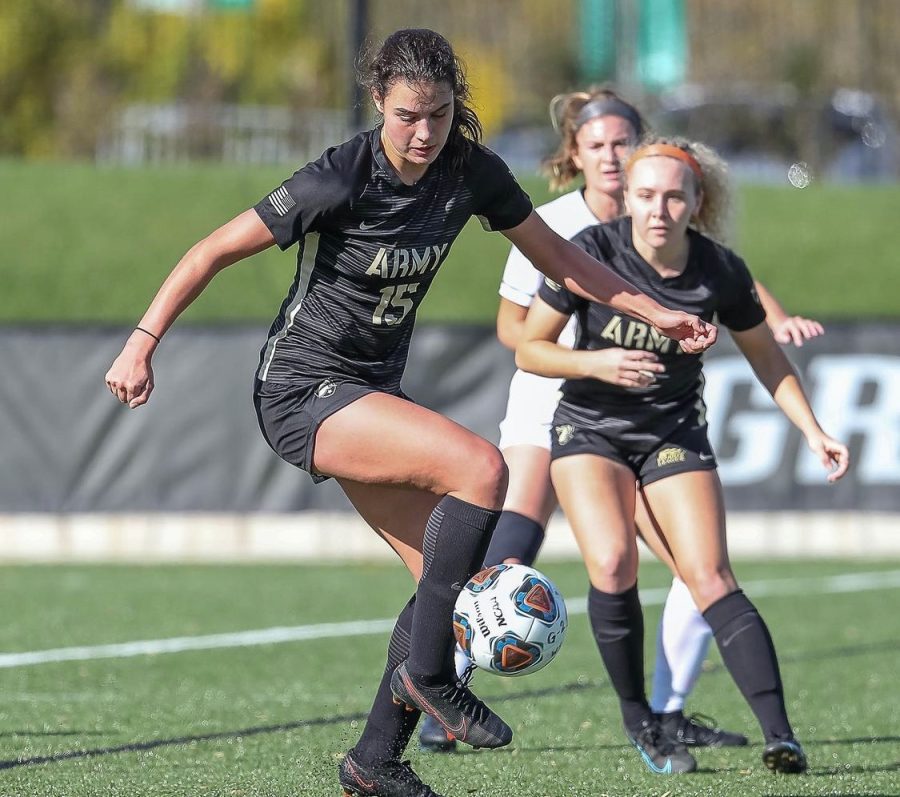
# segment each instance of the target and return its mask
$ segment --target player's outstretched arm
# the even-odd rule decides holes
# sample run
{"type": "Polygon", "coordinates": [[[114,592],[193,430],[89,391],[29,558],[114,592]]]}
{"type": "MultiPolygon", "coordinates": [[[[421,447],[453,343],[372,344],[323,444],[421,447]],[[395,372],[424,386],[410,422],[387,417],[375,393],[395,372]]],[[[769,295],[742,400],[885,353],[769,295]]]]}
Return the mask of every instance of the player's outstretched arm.
{"type": "Polygon", "coordinates": [[[689,353],[699,352],[711,346],[716,340],[717,330],[714,326],[692,315],[663,307],[575,245],[561,238],[533,211],[523,223],[512,229],[504,231],[504,235],[525,254],[538,269],[573,293],[593,301],[604,303],[649,323],[666,336],[678,340],[682,349],[689,353]]]}
{"type": "Polygon", "coordinates": [[[789,316],[781,304],[761,282],[755,281],[755,286],[763,307],[766,312],[766,321],[776,341],[782,344],[792,343],[798,347],[802,347],[804,341],[824,334],[824,327],[820,322],[797,315],[789,316]]]}
{"type": "Polygon", "coordinates": [[[571,379],[596,379],[625,387],[646,387],[654,382],[658,373],[664,372],[665,368],[651,352],[614,347],[596,350],[571,349],[556,342],[569,317],[559,312],[537,296],[529,309],[519,345],[516,350],[516,363],[519,368],[542,376],[571,379]]]}
{"type": "Polygon", "coordinates": [[[814,414],[795,370],[774,339],[771,332],[764,322],[750,329],[742,332],[731,331],[735,342],[751,365],[758,378],[790,421],[802,432],[810,448],[829,472],[827,477],[829,482],[833,482],[845,475],[850,463],[848,449],[845,445],[828,436],[821,428],[814,414]]]}
{"type": "Polygon", "coordinates": [[[236,217],[193,246],[180,260],[163,284],[106,375],[106,384],[113,395],[133,409],[147,402],[153,389],[152,356],[162,337],[174,321],[196,298],[216,274],[226,267],[269,247],[275,243],[271,233],[252,208],[236,217]]]}

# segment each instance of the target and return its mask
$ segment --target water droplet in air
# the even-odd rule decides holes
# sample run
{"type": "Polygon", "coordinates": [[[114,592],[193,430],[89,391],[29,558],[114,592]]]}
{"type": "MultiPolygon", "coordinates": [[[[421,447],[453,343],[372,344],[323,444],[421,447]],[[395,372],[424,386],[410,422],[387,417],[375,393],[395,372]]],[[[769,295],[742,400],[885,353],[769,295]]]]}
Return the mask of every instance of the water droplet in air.
{"type": "Polygon", "coordinates": [[[799,189],[807,188],[811,181],[811,177],[808,166],[805,162],[796,162],[788,169],[788,179],[792,186],[799,189]]]}

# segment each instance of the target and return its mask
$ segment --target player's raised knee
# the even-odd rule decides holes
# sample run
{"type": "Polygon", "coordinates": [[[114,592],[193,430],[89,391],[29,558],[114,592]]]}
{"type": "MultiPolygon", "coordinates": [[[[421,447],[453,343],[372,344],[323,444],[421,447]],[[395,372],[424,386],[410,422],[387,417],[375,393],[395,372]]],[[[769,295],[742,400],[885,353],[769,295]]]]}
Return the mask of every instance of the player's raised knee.
{"type": "Polygon", "coordinates": [[[465,453],[465,459],[460,477],[459,497],[477,505],[497,510],[502,507],[508,483],[508,469],[501,453],[496,447],[486,441],[480,440],[465,453]]]}

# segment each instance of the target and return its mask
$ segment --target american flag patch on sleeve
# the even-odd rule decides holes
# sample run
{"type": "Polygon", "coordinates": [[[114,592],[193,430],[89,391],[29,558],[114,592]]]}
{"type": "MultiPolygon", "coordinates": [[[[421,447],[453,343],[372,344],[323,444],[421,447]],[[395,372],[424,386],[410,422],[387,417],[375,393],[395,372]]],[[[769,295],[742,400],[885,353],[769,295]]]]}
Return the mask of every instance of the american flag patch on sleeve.
{"type": "Polygon", "coordinates": [[[281,186],[272,192],[268,197],[270,203],[278,215],[284,217],[297,203],[285,187],[281,186]]]}

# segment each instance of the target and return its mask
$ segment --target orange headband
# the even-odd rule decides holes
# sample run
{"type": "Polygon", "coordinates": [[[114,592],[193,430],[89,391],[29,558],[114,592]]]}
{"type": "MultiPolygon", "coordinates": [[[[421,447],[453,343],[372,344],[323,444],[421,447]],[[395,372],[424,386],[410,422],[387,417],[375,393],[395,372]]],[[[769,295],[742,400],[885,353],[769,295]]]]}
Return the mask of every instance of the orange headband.
{"type": "Polygon", "coordinates": [[[654,156],[664,156],[673,158],[679,160],[689,166],[697,178],[702,182],[703,176],[702,170],[699,164],[695,158],[687,152],[679,147],[667,144],[660,143],[646,146],[635,151],[628,160],[625,166],[625,171],[630,170],[634,163],[643,158],[654,156]]]}

